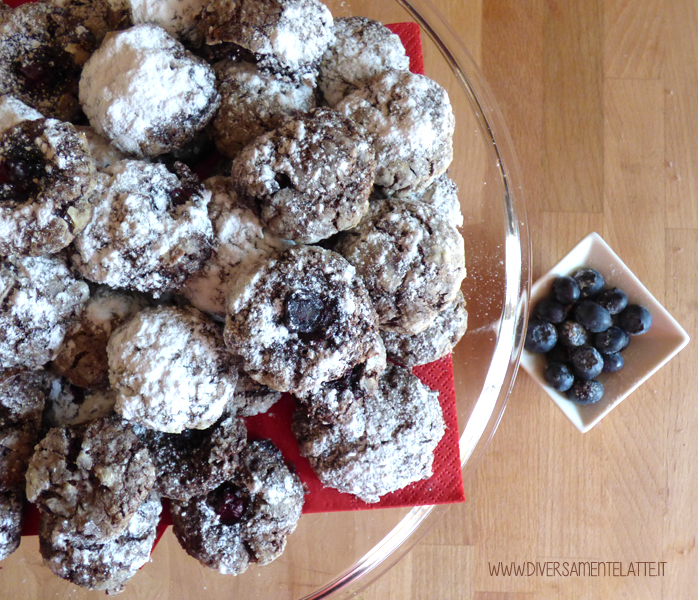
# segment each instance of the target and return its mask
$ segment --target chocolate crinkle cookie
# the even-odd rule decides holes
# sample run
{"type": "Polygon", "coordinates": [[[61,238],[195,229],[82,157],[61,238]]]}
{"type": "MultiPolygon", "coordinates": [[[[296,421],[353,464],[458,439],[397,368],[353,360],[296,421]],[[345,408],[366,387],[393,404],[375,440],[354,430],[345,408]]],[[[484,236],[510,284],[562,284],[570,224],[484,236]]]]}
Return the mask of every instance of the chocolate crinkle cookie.
{"type": "Polygon", "coordinates": [[[246,444],[246,428],[242,419],[232,416],[225,416],[205,430],[189,429],[177,434],[164,433],[136,425],[133,430],[147,446],[156,470],[157,477],[154,489],[163,497],[183,501],[188,500],[194,496],[201,496],[231,477],[238,466],[240,452],[246,444]]]}
{"type": "Polygon", "coordinates": [[[441,311],[455,299],[465,274],[464,239],[456,229],[425,204],[389,199],[372,205],[372,212],[354,229],[343,234],[335,247],[356,269],[366,285],[379,318],[379,327],[383,330],[413,335],[426,329],[441,311]]]}
{"type": "Polygon", "coordinates": [[[24,521],[25,502],[24,492],[0,492],[0,560],[3,560],[13,553],[19,547],[21,540],[21,534],[24,521]]]}
{"type": "Polygon", "coordinates": [[[56,376],[52,382],[51,389],[46,399],[46,405],[43,416],[43,424],[44,428],[60,427],[85,423],[92,420],[113,415],[116,398],[116,393],[109,389],[88,389],[76,386],[64,377],[56,376]]]}
{"type": "Polygon", "coordinates": [[[133,432],[131,426],[114,415],[83,424],[51,429],[37,446],[30,461],[26,477],[26,493],[29,500],[37,505],[41,512],[60,520],[62,533],[95,538],[99,540],[113,539],[123,532],[136,511],[148,495],[155,482],[155,470],[146,447],[133,432]]]}
{"type": "Polygon", "coordinates": [[[305,243],[314,243],[355,226],[368,209],[368,200],[375,174],[375,161],[373,149],[354,122],[330,109],[318,108],[306,114],[285,120],[280,127],[258,138],[242,150],[234,160],[231,176],[241,201],[253,208],[266,226],[275,234],[282,238],[305,243]]]}
{"type": "Polygon", "coordinates": [[[0,19],[0,93],[13,95],[46,116],[65,121],[77,122],[84,119],[78,97],[78,84],[83,66],[96,47],[95,37],[64,9],[42,2],[24,4],[10,11],[4,19],[0,19]]]}
{"type": "Polygon", "coordinates": [[[51,389],[54,377],[43,369],[33,370],[10,369],[0,371],[0,492],[24,493],[26,469],[35,445],[39,440],[45,403],[51,389]]]}
{"type": "Polygon", "coordinates": [[[106,389],[109,385],[107,351],[107,344],[112,333],[116,328],[136,313],[149,306],[145,297],[139,294],[118,290],[114,290],[106,286],[96,286],[86,304],[79,319],[67,333],[57,354],[52,363],[53,369],[68,379],[71,383],[82,388],[99,389],[106,389]]]}
{"type": "Polygon", "coordinates": [[[49,4],[62,8],[76,21],[88,29],[94,37],[97,42],[101,42],[108,32],[124,29],[131,25],[131,16],[127,0],[49,0],[49,4]]]}
{"type": "Polygon", "coordinates": [[[0,134],[0,255],[14,254],[36,256],[56,253],[70,244],[74,238],[87,224],[92,214],[91,193],[94,187],[93,166],[85,138],[70,124],[51,119],[24,120],[0,134]]]}
{"type": "Polygon", "coordinates": [[[459,291],[455,301],[438,314],[433,323],[426,330],[414,335],[407,335],[386,331],[381,332],[388,356],[393,361],[408,367],[430,363],[451,353],[453,349],[463,336],[467,328],[467,319],[468,315],[463,294],[459,291]]]}
{"type": "Polygon", "coordinates": [[[78,126],[75,128],[86,137],[89,152],[96,170],[101,171],[118,162],[127,158],[123,153],[118,150],[104,137],[98,134],[91,126],[78,126]]]}
{"type": "Polygon", "coordinates": [[[276,128],[287,115],[307,112],[316,106],[313,83],[305,81],[294,82],[272,72],[262,71],[252,63],[225,60],[213,65],[218,82],[221,101],[219,109],[211,124],[212,136],[219,152],[228,157],[234,157],[245,146],[259,136],[276,128]]]}
{"type": "Polygon", "coordinates": [[[409,61],[399,37],[379,22],[365,17],[356,16],[335,19],[333,29],[335,40],[325,53],[319,67],[318,86],[329,106],[334,106],[343,98],[372,77],[388,70],[409,70],[409,61]]]}
{"type": "Polygon", "coordinates": [[[156,296],[164,292],[174,290],[190,275],[198,271],[210,255],[213,232],[207,209],[211,193],[198,183],[184,165],[179,164],[180,175],[170,172],[164,165],[126,159],[109,167],[102,173],[98,173],[93,219],[75,239],[72,256],[73,267],[86,279],[113,287],[152,293],[156,296]]]}
{"type": "Polygon", "coordinates": [[[254,416],[258,414],[266,413],[281,397],[281,393],[257,382],[241,369],[238,371],[238,380],[236,385],[235,398],[232,403],[230,410],[242,417],[254,416]]]}
{"type": "Polygon", "coordinates": [[[139,157],[151,157],[166,153],[191,141],[213,116],[218,106],[219,101],[214,72],[206,62],[195,56],[160,27],[152,24],[143,24],[109,35],[85,65],[80,81],[80,101],[92,127],[122,152],[139,157]]]}
{"type": "Polygon", "coordinates": [[[351,420],[355,410],[362,405],[367,395],[374,393],[377,388],[379,378],[386,368],[386,351],[380,335],[376,335],[373,348],[368,354],[366,360],[357,364],[346,372],[342,378],[323,383],[305,394],[297,395],[296,399],[312,420],[322,423],[345,423],[351,420]]]}
{"type": "Polygon", "coordinates": [[[390,364],[379,381],[378,391],[366,398],[362,406],[356,410],[348,423],[330,425],[314,421],[302,410],[296,412],[293,428],[302,455],[307,457],[323,485],[354,495],[369,503],[378,502],[381,496],[431,476],[435,448],[445,432],[445,424],[438,398],[438,393],[429,389],[407,370],[390,364]]]}
{"type": "Polygon", "coordinates": [[[373,352],[376,327],[376,315],[367,292],[352,266],[338,254],[318,247],[296,246],[288,249],[277,258],[270,260],[249,279],[238,284],[231,293],[225,329],[225,343],[231,352],[241,357],[244,370],[254,379],[278,391],[302,394],[325,382],[339,378],[373,352]]]}
{"type": "Polygon", "coordinates": [[[250,442],[241,455],[241,465],[233,477],[205,495],[186,502],[171,502],[173,532],[184,549],[203,564],[224,574],[238,575],[244,572],[250,564],[265,565],[277,558],[284,550],[287,538],[295,529],[304,504],[304,489],[298,476],[287,467],[279,450],[268,440],[250,442]]]}
{"type": "Polygon", "coordinates": [[[45,513],[41,515],[39,531],[39,547],[46,566],[57,576],[82,587],[93,590],[105,590],[110,596],[123,591],[125,585],[150,558],[157,532],[157,527],[162,509],[160,497],[152,491],[138,507],[123,531],[114,538],[95,538],[66,533],[65,523],[59,518],[45,513]]]}
{"type": "Polygon", "coordinates": [[[42,114],[29,106],[17,98],[9,94],[0,95],[0,135],[5,131],[12,128],[19,123],[26,120],[35,120],[44,118],[42,114]]]}
{"type": "Polygon", "coordinates": [[[312,75],[323,54],[333,39],[333,18],[328,8],[317,0],[209,0],[201,13],[199,27],[206,46],[206,53],[211,59],[234,58],[256,63],[262,68],[283,74],[297,80],[312,75]]]}
{"type": "Polygon", "coordinates": [[[229,178],[216,175],[203,182],[212,195],[208,208],[208,213],[213,229],[212,255],[205,263],[201,269],[187,279],[180,291],[194,306],[220,320],[225,320],[227,299],[234,283],[252,273],[269,258],[288,247],[291,243],[280,239],[262,225],[259,218],[251,209],[240,202],[229,178]]]}
{"type": "MultiPolygon", "coordinates": [[[[427,204],[436,212],[440,215],[449,223],[455,227],[462,227],[464,221],[458,196],[458,187],[454,181],[448,176],[448,172],[436,178],[428,188],[422,192],[406,196],[402,200],[427,204]]],[[[384,199],[385,195],[381,193],[378,188],[374,188],[374,192],[371,198],[372,201],[378,199],[384,199]]]]}
{"type": "Polygon", "coordinates": [[[371,137],[377,156],[376,184],[387,196],[404,196],[424,191],[435,179],[446,171],[453,158],[453,138],[455,119],[447,92],[438,84],[425,76],[404,71],[391,70],[372,78],[362,87],[352,92],[336,105],[336,110],[353,119],[366,130],[371,137]]]}
{"type": "Polygon", "coordinates": [[[223,342],[222,327],[197,309],[165,305],[140,312],[113,333],[107,347],[111,388],[118,393],[115,409],[123,418],[156,430],[169,433],[179,433],[187,429],[205,429],[217,421],[234,396],[238,373],[235,357],[228,353],[223,342]]]}
{"type": "Polygon", "coordinates": [[[56,256],[36,257],[8,257],[0,258],[0,358],[0,369],[23,367],[34,369],[42,366],[54,358],[67,331],[78,317],[89,296],[88,284],[76,279],[68,269],[63,259],[56,256]]]}
{"type": "Polygon", "coordinates": [[[202,42],[202,38],[198,28],[198,16],[208,0],[124,0],[129,7],[132,20],[134,24],[153,23],[158,25],[164,29],[171,35],[187,45],[195,47],[200,46],[202,42]]]}

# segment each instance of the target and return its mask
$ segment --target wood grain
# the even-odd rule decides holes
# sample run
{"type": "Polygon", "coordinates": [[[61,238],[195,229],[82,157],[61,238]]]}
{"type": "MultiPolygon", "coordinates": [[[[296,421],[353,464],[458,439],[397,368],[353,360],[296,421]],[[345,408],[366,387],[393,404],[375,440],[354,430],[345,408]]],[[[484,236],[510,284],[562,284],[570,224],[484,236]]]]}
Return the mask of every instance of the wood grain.
{"type": "MultiPolygon", "coordinates": [[[[495,95],[512,136],[521,169],[532,242],[532,278],[542,275],[588,232],[598,231],[694,339],[698,330],[698,2],[686,0],[433,0],[476,58],[495,95]]],[[[451,507],[425,538],[393,568],[357,596],[361,600],[690,600],[698,588],[698,501],[698,346],[695,341],[587,434],[580,434],[527,375],[520,372],[504,417],[474,476],[466,481],[467,503],[451,507]],[[531,576],[493,574],[499,563],[568,564],[587,561],[628,563],[650,561],[666,563],[661,576],[535,574],[531,576]]],[[[204,576],[185,561],[170,532],[156,549],[157,568],[144,569],[128,598],[221,600],[231,597],[228,587],[218,579],[204,576]]],[[[31,576],[1,579],[2,598],[45,599],[42,580],[31,576]]],[[[278,566],[279,579],[302,595],[329,574],[286,572],[278,566]]],[[[53,598],[95,597],[66,584],[53,598]]],[[[37,557],[35,538],[23,541],[28,556],[37,557]]]]}

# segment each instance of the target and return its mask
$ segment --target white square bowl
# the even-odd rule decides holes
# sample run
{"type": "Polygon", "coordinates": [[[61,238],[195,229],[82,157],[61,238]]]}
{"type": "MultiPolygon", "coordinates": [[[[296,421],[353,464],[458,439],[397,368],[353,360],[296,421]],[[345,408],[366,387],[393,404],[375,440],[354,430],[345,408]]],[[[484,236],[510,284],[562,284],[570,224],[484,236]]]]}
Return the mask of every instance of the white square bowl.
{"type": "Polygon", "coordinates": [[[597,378],[604,386],[604,394],[599,402],[589,405],[577,405],[546,384],[544,377],[546,362],[544,354],[535,354],[524,350],[521,361],[522,367],[546,392],[576,427],[582,432],[588,431],[616,406],[687,345],[690,339],[686,332],[628,268],[598,234],[594,232],[586,237],[552,269],[532,286],[530,307],[533,312],[538,302],[551,293],[554,278],[564,275],[571,275],[575,270],[585,267],[595,269],[603,275],[607,286],[620,288],[627,294],[630,304],[640,304],[649,310],[652,316],[652,326],[646,334],[631,337],[631,344],[623,351],[624,367],[616,373],[603,373],[597,378]]]}

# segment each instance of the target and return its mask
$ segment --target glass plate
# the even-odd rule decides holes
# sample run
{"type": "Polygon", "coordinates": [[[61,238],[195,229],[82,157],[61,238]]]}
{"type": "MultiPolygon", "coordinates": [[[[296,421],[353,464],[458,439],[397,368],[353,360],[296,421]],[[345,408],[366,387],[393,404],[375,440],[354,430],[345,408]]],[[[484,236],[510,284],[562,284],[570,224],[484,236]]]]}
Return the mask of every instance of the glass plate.
{"type": "MultiPolygon", "coordinates": [[[[453,353],[463,476],[469,478],[500,421],[516,373],[525,331],[530,281],[530,247],[515,158],[505,126],[482,75],[460,40],[429,0],[345,0],[327,3],[334,16],[362,15],[387,23],[414,21],[421,26],[426,74],[448,90],[456,117],[454,160],[449,173],[458,185],[463,215],[468,275],[463,284],[469,315],[468,331],[453,353]]],[[[332,597],[338,599],[354,595],[385,572],[416,543],[449,506],[440,506],[304,515],[281,557],[265,567],[252,568],[238,577],[221,575],[205,568],[183,552],[169,529],[155,550],[150,562],[133,578],[119,598],[174,598],[308,600],[332,597]]],[[[20,549],[1,564],[0,597],[33,598],[103,598],[103,592],[83,590],[58,578],[42,565],[36,536],[23,539],[20,549]]]]}

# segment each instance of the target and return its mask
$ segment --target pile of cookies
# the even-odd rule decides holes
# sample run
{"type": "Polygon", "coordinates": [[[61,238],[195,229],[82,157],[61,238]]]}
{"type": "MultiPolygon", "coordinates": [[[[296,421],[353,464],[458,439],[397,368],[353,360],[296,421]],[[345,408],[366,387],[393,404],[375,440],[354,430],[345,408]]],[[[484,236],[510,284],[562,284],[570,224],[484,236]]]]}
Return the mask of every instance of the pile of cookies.
{"type": "Polygon", "coordinates": [[[412,73],[400,39],[379,23],[363,17],[335,18],[319,0],[54,0],[9,8],[0,2],[0,463],[0,557],[18,547],[26,498],[40,509],[40,549],[46,565],[59,576],[82,586],[117,593],[149,558],[164,497],[170,500],[175,535],[187,552],[211,568],[234,575],[279,557],[302,512],[304,487],[270,440],[248,441],[244,417],[266,412],[285,391],[298,400],[292,432],[323,484],[370,502],[432,474],[433,453],[446,428],[437,395],[408,370],[447,355],[466,330],[467,314],[460,286],[465,274],[464,241],[456,227],[462,224],[456,186],[448,177],[455,121],[447,93],[435,81],[412,73]],[[204,181],[195,172],[204,164],[215,165],[204,181]]]}

